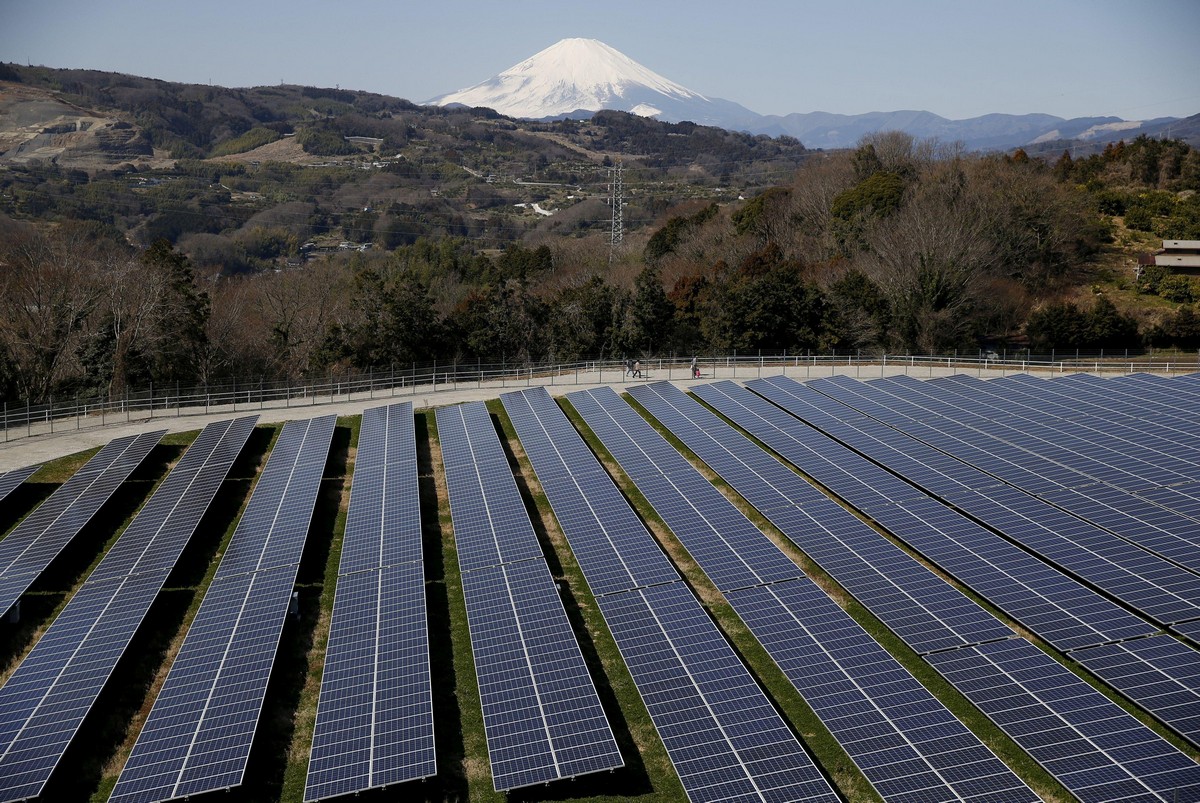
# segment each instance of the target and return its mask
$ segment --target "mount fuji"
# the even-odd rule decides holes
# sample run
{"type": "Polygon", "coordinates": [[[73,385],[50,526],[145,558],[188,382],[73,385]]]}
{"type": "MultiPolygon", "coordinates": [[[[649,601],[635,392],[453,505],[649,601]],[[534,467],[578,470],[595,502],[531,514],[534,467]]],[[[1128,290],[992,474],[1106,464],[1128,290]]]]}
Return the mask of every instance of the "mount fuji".
{"type": "Polygon", "coordinates": [[[1188,118],[1184,127],[1173,118],[1128,122],[1115,117],[1063,118],[1045,114],[991,114],[963,120],[950,120],[927,111],[908,110],[847,115],[818,112],[762,116],[732,101],[707,97],[659,75],[606,44],[594,39],[569,37],[479,84],[431,99],[426,105],[487,107],[509,117],[539,120],[571,118],[584,120],[599,110],[623,111],[669,123],[685,121],[754,134],[795,136],[811,148],[853,148],[865,134],[897,129],[918,138],[935,138],[945,142],[959,142],[972,150],[1006,150],[1021,146],[1057,155],[1071,142],[1096,152],[1107,142],[1132,138],[1143,133],[1154,137],[1172,129],[1191,131],[1190,139],[1200,141],[1194,132],[1200,117],[1188,118]]]}
{"type": "Polygon", "coordinates": [[[507,116],[526,119],[582,118],[602,109],[623,111],[668,122],[688,121],[735,130],[745,129],[760,116],[734,102],[704,96],[663,77],[606,44],[594,39],[570,38],[562,40],[480,84],[428,100],[426,105],[487,107],[507,116]]]}

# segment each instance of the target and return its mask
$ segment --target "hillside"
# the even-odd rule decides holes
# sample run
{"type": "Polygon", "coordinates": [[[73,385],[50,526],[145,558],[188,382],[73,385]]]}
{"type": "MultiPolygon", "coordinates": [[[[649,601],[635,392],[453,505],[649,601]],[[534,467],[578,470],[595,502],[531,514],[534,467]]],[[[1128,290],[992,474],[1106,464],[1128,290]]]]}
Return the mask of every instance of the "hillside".
{"type": "Polygon", "coordinates": [[[1135,279],[1136,258],[1163,239],[1200,239],[1200,153],[1183,142],[1139,136],[1089,155],[1069,150],[979,154],[897,132],[866,135],[853,151],[810,152],[799,142],[602,110],[586,121],[518,122],[485,109],[418,107],[404,100],[345,90],[287,86],[238,89],[181,85],[104,73],[6,67],[4,150],[0,162],[0,351],[0,396],[15,401],[122,393],[154,386],[276,381],[393,369],[417,363],[527,364],[599,356],[776,351],[923,353],[999,348],[1045,350],[1200,346],[1193,307],[1200,294],[1192,279],[1153,271],[1135,279]],[[623,205],[616,216],[608,199],[619,178],[623,205]]]}

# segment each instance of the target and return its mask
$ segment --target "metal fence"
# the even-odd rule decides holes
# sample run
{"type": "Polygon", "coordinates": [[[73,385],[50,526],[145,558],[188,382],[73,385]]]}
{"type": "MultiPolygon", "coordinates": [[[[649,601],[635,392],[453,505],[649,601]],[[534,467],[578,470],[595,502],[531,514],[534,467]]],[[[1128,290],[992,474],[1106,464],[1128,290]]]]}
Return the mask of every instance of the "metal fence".
{"type": "MultiPolygon", "coordinates": [[[[112,398],[53,400],[46,404],[3,404],[0,419],[4,442],[35,435],[103,426],[114,423],[218,413],[222,414],[427,395],[470,388],[486,388],[497,392],[534,385],[619,384],[632,380],[622,359],[516,365],[425,364],[401,370],[352,375],[334,375],[300,382],[248,381],[189,388],[152,388],[112,398]]],[[[981,376],[1018,372],[1123,374],[1138,371],[1170,374],[1200,372],[1200,357],[1189,353],[1117,355],[948,355],[799,355],[763,354],[698,357],[702,379],[748,378],[768,372],[807,378],[843,373],[864,378],[900,373],[923,377],[948,372],[974,372],[981,376]]],[[[641,359],[641,380],[688,379],[691,356],[641,359]]]]}

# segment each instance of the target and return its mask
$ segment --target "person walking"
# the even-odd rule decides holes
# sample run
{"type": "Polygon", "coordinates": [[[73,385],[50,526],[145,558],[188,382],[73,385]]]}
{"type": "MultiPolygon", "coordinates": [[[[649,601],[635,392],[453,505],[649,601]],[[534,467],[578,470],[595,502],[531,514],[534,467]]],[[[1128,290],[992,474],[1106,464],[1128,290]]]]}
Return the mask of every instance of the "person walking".
{"type": "Polygon", "coordinates": [[[699,379],[699,373],[698,360],[696,356],[692,357],[690,365],[691,373],[693,379],[699,379]]]}
{"type": "Polygon", "coordinates": [[[633,365],[633,378],[641,378],[641,367],[640,360],[634,360],[633,365]]]}

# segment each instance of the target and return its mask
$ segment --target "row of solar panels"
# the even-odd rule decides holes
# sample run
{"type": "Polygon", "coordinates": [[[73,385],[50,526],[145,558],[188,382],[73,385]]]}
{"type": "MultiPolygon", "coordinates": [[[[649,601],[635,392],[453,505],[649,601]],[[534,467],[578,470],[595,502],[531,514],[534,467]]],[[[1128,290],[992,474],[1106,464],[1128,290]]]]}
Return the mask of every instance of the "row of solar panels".
{"type": "MultiPolygon", "coordinates": [[[[634,393],[656,416],[961,690],[997,675],[970,699],[999,720],[1018,710],[1049,728],[1025,734],[1026,719],[1005,729],[1081,799],[1194,794],[1194,764],[1103,698],[1011,632],[845,511],[773,460],[670,386],[643,387],[634,393]],[[1108,727],[1094,735],[1076,714],[1082,703],[1108,727]],[[1040,682],[1022,685],[1018,665],[1040,682]]],[[[571,396],[580,412],[881,794],[888,799],[1032,799],[1030,791],[931,696],[610,390],[571,396]]],[[[543,391],[508,395],[503,401],[692,799],[823,797],[833,792],[555,404],[543,391]]],[[[581,660],[485,409],[480,405],[441,411],[438,417],[496,787],[501,789],[620,766],[621,760],[581,660]]],[[[325,676],[352,675],[341,697],[322,691],[306,798],[315,799],[433,773],[432,716],[427,705],[397,691],[406,684],[429,687],[411,413],[380,408],[365,415],[325,676]],[[393,486],[388,469],[412,479],[393,486]],[[391,762],[378,748],[392,743],[391,762]]],[[[254,652],[278,633],[268,612],[285,612],[301,550],[312,505],[278,504],[255,510],[258,490],[247,513],[258,542],[233,541],[213,584],[229,581],[196,648],[210,665],[166,687],[195,708],[199,690],[209,689],[195,724],[166,702],[158,736],[154,709],[113,798],[157,801],[237,784],[245,763],[227,729],[239,731],[247,753],[271,661],[254,652]],[[237,675],[235,696],[221,697],[222,674],[237,675]],[[205,719],[221,736],[205,736],[205,719]]],[[[890,485],[870,473],[883,468],[829,439],[806,455],[778,447],[799,421],[737,387],[700,389],[701,395],[736,421],[733,396],[745,411],[764,404],[775,434],[738,421],[843,498],[876,518],[889,506],[920,522],[959,514],[930,506],[926,487],[890,485]]],[[[1004,564],[1003,577],[950,572],[970,586],[999,582],[996,597],[1041,595],[1047,640],[1069,650],[1096,633],[1121,638],[1149,632],[1100,613],[1090,621],[1071,609],[1095,603],[1073,587],[1058,590],[1042,568],[1021,578],[1027,552],[988,552],[974,529],[957,543],[1004,564]]],[[[1195,661],[1161,641],[1148,650],[1111,644],[1096,640],[1096,672],[1110,678],[1127,678],[1130,654],[1186,679],[1195,661]]],[[[1112,559],[1142,589],[1175,605],[1140,610],[1150,618],[1163,609],[1184,623],[1196,597],[1179,572],[1162,575],[1112,559]]],[[[955,526],[943,525],[916,549],[951,560],[958,553],[941,545],[955,526]]],[[[283,485],[282,499],[303,449],[301,442],[283,485]]],[[[289,440],[281,436],[262,481],[289,440]]],[[[906,519],[891,518],[889,528],[907,534],[906,519]]]]}

